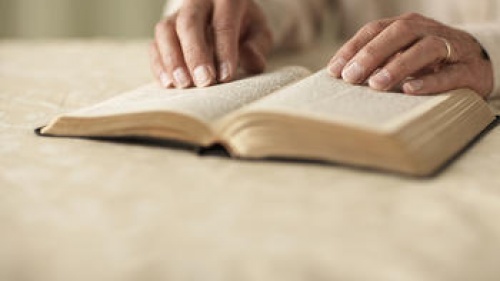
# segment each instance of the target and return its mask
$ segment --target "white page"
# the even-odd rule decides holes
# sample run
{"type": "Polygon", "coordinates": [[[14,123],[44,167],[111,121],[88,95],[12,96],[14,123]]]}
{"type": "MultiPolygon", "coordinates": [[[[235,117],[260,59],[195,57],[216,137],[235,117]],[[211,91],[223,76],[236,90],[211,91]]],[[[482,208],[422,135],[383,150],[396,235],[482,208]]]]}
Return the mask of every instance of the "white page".
{"type": "Polygon", "coordinates": [[[376,91],[364,86],[354,86],[333,78],[324,69],[294,85],[281,90],[246,107],[244,111],[252,111],[281,112],[289,114],[298,115],[339,123],[346,123],[364,128],[379,129],[383,130],[396,124],[400,120],[407,120],[411,113],[417,111],[434,106],[446,99],[448,95],[434,96],[412,96],[399,93],[390,93],[376,91]]]}
{"type": "Polygon", "coordinates": [[[143,112],[164,111],[185,114],[207,122],[213,121],[247,104],[263,97],[290,83],[305,77],[311,73],[303,67],[288,67],[268,73],[242,79],[229,83],[221,84],[206,88],[195,88],[183,90],[173,89],[164,89],[155,84],[146,85],[101,103],[66,114],[66,116],[77,117],[94,117],[135,113],[143,112]]]}

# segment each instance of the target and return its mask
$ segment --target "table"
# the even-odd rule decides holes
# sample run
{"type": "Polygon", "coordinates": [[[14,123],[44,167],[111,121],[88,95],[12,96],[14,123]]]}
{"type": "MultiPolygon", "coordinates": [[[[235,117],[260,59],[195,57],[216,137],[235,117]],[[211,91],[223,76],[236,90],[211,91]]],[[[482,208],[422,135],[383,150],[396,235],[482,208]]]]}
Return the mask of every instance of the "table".
{"type": "MultiPolygon", "coordinates": [[[[274,161],[239,161],[217,156],[200,156],[188,150],[129,143],[37,137],[32,131],[59,113],[95,103],[150,81],[146,41],[81,40],[63,41],[3,41],[0,45],[0,280],[309,280],[395,280],[399,281],[432,280],[498,280],[500,272],[500,128],[494,128],[434,178],[419,179],[340,166],[274,161]]],[[[334,50],[334,45],[321,46],[300,54],[278,54],[271,65],[302,64],[317,70],[334,50]]]]}

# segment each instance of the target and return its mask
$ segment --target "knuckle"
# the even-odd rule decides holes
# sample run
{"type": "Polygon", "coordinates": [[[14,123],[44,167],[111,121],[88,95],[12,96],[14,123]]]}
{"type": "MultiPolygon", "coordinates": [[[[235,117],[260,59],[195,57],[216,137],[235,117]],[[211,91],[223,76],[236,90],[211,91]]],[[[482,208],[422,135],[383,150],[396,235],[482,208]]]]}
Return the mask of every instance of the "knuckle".
{"type": "Polygon", "coordinates": [[[423,55],[429,52],[430,51],[434,51],[435,45],[434,39],[426,37],[422,39],[413,44],[410,48],[415,50],[414,54],[419,55],[423,55]]]}
{"type": "Polygon", "coordinates": [[[426,52],[425,51],[434,53],[434,54],[438,55],[442,53],[444,49],[444,45],[443,41],[436,36],[428,36],[425,40],[425,47],[423,46],[421,46],[422,52],[426,52]]]}
{"type": "Polygon", "coordinates": [[[188,11],[180,15],[176,23],[176,30],[179,32],[188,32],[196,28],[199,18],[196,12],[192,11],[188,11]]]}
{"type": "Polygon", "coordinates": [[[361,30],[362,33],[369,36],[373,36],[379,33],[383,30],[385,26],[384,22],[380,21],[372,21],[364,26],[361,30]]]}
{"type": "Polygon", "coordinates": [[[164,26],[167,28],[174,28],[176,23],[176,22],[175,18],[171,17],[167,18],[164,22],[164,26]]]}
{"type": "Polygon", "coordinates": [[[401,18],[406,19],[421,19],[423,16],[421,14],[413,12],[409,12],[404,14],[401,16],[401,18]]]}
{"type": "Polygon", "coordinates": [[[156,23],[154,28],[155,30],[155,34],[157,35],[164,34],[168,32],[172,29],[175,24],[174,19],[172,18],[167,18],[163,19],[157,23],[156,23]]]}
{"type": "Polygon", "coordinates": [[[394,32],[397,34],[409,34],[413,33],[413,27],[411,23],[407,20],[403,20],[399,19],[401,20],[396,20],[393,25],[394,27],[394,32]]]}

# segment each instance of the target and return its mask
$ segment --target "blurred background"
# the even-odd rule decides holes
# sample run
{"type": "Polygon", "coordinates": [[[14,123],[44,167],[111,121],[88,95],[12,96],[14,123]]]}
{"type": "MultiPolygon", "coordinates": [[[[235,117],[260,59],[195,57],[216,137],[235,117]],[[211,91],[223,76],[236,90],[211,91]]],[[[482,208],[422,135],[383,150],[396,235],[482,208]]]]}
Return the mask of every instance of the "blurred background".
{"type": "Polygon", "coordinates": [[[152,37],[154,25],[161,16],[165,0],[0,0],[0,38],[28,38],[32,39],[43,38],[82,37],[102,37],[137,38],[152,37]]]}

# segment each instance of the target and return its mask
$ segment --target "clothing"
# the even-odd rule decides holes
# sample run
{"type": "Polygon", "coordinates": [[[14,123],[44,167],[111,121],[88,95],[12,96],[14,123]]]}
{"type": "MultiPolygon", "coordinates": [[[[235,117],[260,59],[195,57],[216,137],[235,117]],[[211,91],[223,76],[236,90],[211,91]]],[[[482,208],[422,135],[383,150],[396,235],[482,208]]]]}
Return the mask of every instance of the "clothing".
{"type": "MultiPolygon", "coordinates": [[[[479,41],[488,53],[493,65],[495,81],[495,86],[490,98],[500,98],[500,0],[369,0],[255,0],[262,6],[271,27],[276,48],[300,47],[309,45],[317,36],[322,27],[327,30],[333,27],[324,25],[325,20],[333,14],[337,15],[337,22],[339,26],[339,36],[349,37],[353,35],[357,30],[370,21],[382,18],[396,16],[408,12],[417,12],[429,17],[469,32],[479,41]]],[[[167,10],[171,11],[176,9],[183,0],[170,0],[167,10]]]]}

